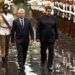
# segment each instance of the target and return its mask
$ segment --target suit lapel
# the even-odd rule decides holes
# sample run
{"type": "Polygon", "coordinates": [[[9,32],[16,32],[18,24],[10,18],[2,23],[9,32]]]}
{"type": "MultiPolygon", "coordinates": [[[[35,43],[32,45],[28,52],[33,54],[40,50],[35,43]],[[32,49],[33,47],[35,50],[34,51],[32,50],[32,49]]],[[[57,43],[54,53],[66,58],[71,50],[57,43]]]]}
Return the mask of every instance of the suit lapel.
{"type": "Polygon", "coordinates": [[[24,24],[23,28],[18,17],[18,20],[17,20],[19,28],[22,30],[25,28],[26,24],[26,19],[24,17],[24,24]]]}
{"type": "Polygon", "coordinates": [[[18,17],[17,21],[19,29],[23,29],[22,28],[19,18],[18,17]]]}

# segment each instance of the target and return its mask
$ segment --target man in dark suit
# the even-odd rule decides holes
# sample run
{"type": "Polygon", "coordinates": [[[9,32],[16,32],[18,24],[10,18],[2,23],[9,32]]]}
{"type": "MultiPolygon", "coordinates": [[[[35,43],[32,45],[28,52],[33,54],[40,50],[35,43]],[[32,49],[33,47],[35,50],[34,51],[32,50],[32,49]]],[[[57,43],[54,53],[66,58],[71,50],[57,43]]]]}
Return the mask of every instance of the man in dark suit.
{"type": "Polygon", "coordinates": [[[58,37],[58,33],[57,29],[58,23],[58,18],[56,16],[52,15],[51,16],[51,11],[52,11],[51,7],[46,7],[46,11],[44,15],[41,16],[38,20],[36,34],[36,40],[40,42],[41,46],[41,66],[44,67],[46,62],[47,62],[47,67],[49,71],[52,71],[51,67],[52,68],[53,61],[54,51],[54,45],[55,41],[58,37]],[[46,52],[48,48],[48,61],[47,58],[47,53],[46,52]]]}
{"type": "Polygon", "coordinates": [[[31,23],[25,16],[25,10],[23,9],[19,9],[17,13],[18,18],[13,21],[13,26],[11,32],[11,41],[13,44],[15,38],[16,44],[16,45],[18,53],[18,62],[20,69],[20,70],[24,70],[25,68],[24,67],[26,59],[27,53],[29,42],[30,38],[29,40],[29,33],[31,37],[32,42],[34,38],[33,30],[31,24],[31,23]]]}

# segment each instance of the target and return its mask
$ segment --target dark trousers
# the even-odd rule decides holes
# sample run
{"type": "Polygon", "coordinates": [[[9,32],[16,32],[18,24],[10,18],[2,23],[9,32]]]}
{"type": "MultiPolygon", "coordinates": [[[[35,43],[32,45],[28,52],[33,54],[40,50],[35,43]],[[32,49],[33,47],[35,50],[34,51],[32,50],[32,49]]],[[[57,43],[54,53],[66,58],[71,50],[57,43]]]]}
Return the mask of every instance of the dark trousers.
{"type": "Polygon", "coordinates": [[[52,42],[47,41],[43,41],[42,43],[41,41],[41,53],[40,51],[41,55],[41,65],[45,64],[47,61],[47,66],[50,67],[51,67],[53,63],[54,51],[54,43],[52,42]],[[48,56],[48,61],[47,58],[47,54],[48,56]],[[47,52],[48,49],[48,54],[47,52]]]}
{"type": "Polygon", "coordinates": [[[10,35],[0,35],[0,47],[2,59],[2,67],[7,67],[8,56],[9,48],[10,35]]]}
{"type": "Polygon", "coordinates": [[[9,49],[9,47],[10,35],[6,36],[5,42],[6,40],[5,47],[5,57],[9,56],[8,55],[9,49]]]}
{"type": "Polygon", "coordinates": [[[0,35],[0,43],[1,53],[2,57],[7,57],[8,55],[9,47],[10,35],[0,35]]]}
{"type": "Polygon", "coordinates": [[[19,67],[23,67],[25,64],[27,53],[29,43],[28,42],[24,42],[22,43],[18,43],[17,45],[18,57],[18,61],[19,67]]]}

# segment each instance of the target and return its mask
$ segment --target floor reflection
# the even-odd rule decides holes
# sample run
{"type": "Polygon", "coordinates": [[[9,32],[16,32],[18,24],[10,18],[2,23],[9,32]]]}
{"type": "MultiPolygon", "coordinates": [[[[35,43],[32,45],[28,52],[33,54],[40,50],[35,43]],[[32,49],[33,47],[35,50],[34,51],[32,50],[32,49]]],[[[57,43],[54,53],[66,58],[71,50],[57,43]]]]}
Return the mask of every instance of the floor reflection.
{"type": "MultiPolygon", "coordinates": [[[[11,48],[10,49],[8,59],[8,63],[6,67],[4,68],[2,68],[1,61],[1,57],[0,60],[0,75],[42,75],[41,73],[40,60],[40,48],[39,44],[35,44],[35,42],[33,46],[31,44],[29,47],[27,58],[27,63],[26,61],[25,67],[26,67],[24,71],[20,71],[18,70],[17,55],[16,47],[15,46],[11,48]]],[[[46,75],[75,75],[75,52],[69,51],[72,49],[70,48],[71,49],[67,48],[70,46],[66,47],[67,46],[63,43],[60,42],[63,41],[68,41],[63,39],[65,38],[61,39],[60,38],[57,44],[56,42],[54,53],[55,53],[53,67],[53,72],[48,73],[47,69],[45,67],[45,71],[43,72],[44,74],[43,75],[45,74],[46,75]],[[62,47],[63,44],[65,48],[62,47]]],[[[74,44],[73,46],[75,46],[74,44]]]]}

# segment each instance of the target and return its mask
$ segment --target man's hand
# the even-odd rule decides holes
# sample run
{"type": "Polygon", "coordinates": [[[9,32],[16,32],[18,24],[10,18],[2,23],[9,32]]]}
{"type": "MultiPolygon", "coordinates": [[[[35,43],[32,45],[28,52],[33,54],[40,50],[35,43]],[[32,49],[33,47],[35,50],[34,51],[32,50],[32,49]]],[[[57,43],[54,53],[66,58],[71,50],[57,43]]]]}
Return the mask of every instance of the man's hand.
{"type": "Polygon", "coordinates": [[[35,40],[30,40],[30,44],[32,44],[34,41],[35,40]]]}
{"type": "Polygon", "coordinates": [[[15,43],[12,43],[12,46],[15,46],[15,43]]]}
{"type": "Polygon", "coordinates": [[[40,40],[38,39],[35,40],[38,42],[40,42],[40,40]]]}
{"type": "Polygon", "coordinates": [[[11,47],[16,45],[15,44],[15,43],[11,42],[11,47]]]}
{"type": "Polygon", "coordinates": [[[29,40],[32,42],[34,42],[34,40],[29,40]]]}

